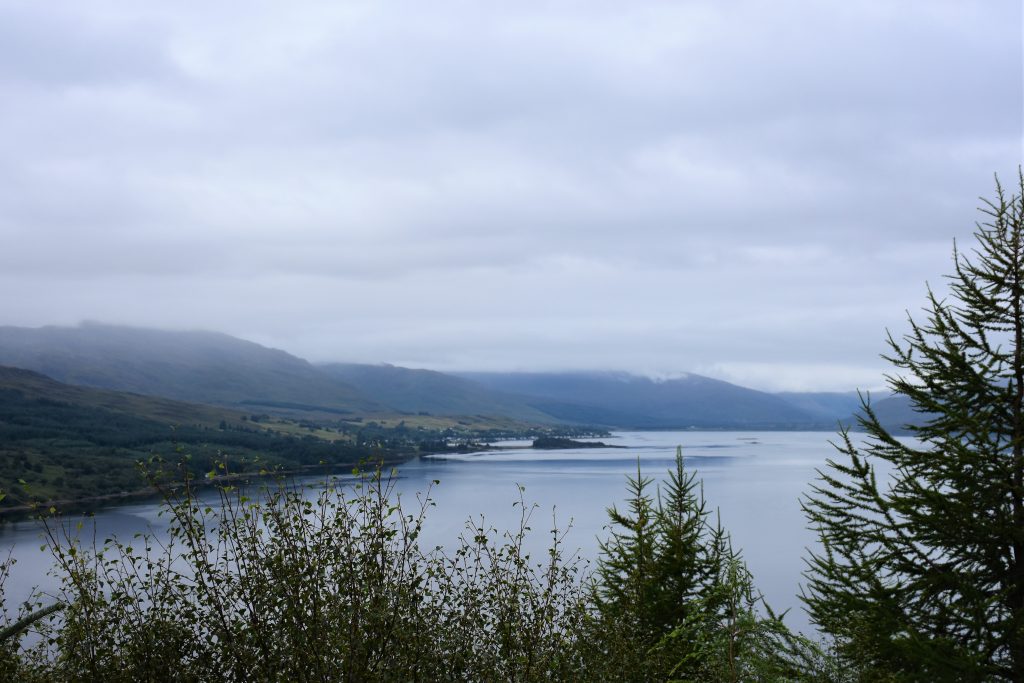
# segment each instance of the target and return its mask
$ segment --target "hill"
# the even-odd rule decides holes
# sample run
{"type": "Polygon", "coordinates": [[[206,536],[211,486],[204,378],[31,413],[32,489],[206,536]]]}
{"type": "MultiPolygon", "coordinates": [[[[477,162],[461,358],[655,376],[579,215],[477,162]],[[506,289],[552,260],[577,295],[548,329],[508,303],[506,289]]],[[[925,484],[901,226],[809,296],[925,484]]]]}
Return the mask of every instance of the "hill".
{"type": "Polygon", "coordinates": [[[321,422],[364,417],[389,425],[413,415],[429,430],[473,422],[480,417],[535,425],[569,425],[632,429],[833,429],[838,418],[849,415],[856,404],[855,394],[769,394],[694,374],[666,381],[615,372],[569,373],[443,373],[390,366],[335,363],[317,366],[288,353],[213,332],[172,332],[86,323],[76,327],[0,328],[0,363],[34,370],[66,383],[229,407],[253,412],[312,418],[321,422]]]}
{"type": "Polygon", "coordinates": [[[209,405],[195,404],[125,392],[102,390],[62,383],[36,372],[19,368],[0,366],[0,392],[10,399],[17,398],[28,401],[42,401],[54,405],[63,404],[127,415],[167,425],[187,424],[219,428],[221,422],[234,427],[243,426],[248,418],[241,412],[209,405]]]}
{"type": "Polygon", "coordinates": [[[830,422],[833,427],[840,421],[844,421],[852,414],[858,411],[861,405],[859,395],[855,390],[848,392],[780,392],[775,395],[797,408],[818,419],[826,422],[830,422]]]}
{"type": "Polygon", "coordinates": [[[477,382],[461,377],[428,370],[403,368],[390,365],[375,365],[334,363],[318,366],[326,373],[354,387],[371,400],[400,411],[448,416],[465,416],[474,415],[501,416],[540,424],[558,422],[554,417],[531,406],[528,398],[508,394],[488,388],[477,382]]]}
{"type": "MultiPolygon", "coordinates": [[[[160,456],[172,464],[181,460],[186,470],[199,477],[211,471],[225,473],[218,465],[226,460],[232,472],[243,473],[275,468],[291,471],[354,463],[371,453],[356,440],[336,432],[334,439],[322,438],[283,420],[260,425],[241,413],[230,410],[132,394],[67,385],[24,369],[0,367],[0,489],[5,493],[0,512],[16,510],[34,500],[76,504],[148,492],[146,482],[135,464],[160,456]]],[[[173,466],[176,478],[181,473],[173,466]]]]}
{"type": "MultiPolygon", "coordinates": [[[[902,395],[893,395],[877,400],[871,400],[871,406],[883,427],[892,433],[905,435],[910,433],[908,425],[921,424],[927,416],[915,410],[907,397],[902,395]]],[[[855,431],[860,429],[856,416],[863,412],[859,409],[844,421],[855,431]]]]}
{"type": "Polygon", "coordinates": [[[366,398],[356,389],[335,378],[329,377],[306,361],[281,351],[215,332],[174,332],[88,323],[73,327],[50,327],[34,328],[0,327],[0,364],[33,370],[65,383],[158,396],[190,402],[262,409],[317,411],[340,414],[380,410],[384,408],[366,398]]]}
{"type": "Polygon", "coordinates": [[[463,377],[473,380],[490,389],[529,397],[529,405],[558,419],[620,428],[651,429],[708,428],[717,429],[802,429],[834,426],[777,396],[694,374],[677,379],[659,380],[618,372],[572,373],[459,373],[463,377]]]}

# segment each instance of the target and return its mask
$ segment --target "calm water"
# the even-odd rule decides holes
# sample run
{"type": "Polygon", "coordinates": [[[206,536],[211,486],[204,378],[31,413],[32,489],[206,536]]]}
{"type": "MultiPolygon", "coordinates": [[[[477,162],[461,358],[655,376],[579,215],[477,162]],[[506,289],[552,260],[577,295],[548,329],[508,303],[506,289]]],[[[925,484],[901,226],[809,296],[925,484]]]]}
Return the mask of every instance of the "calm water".
{"type": "MultiPolygon", "coordinates": [[[[430,511],[423,541],[430,546],[451,543],[459,535],[469,517],[483,514],[488,524],[500,529],[517,527],[519,512],[513,505],[519,498],[518,485],[525,487],[525,501],[537,505],[531,525],[535,534],[530,547],[540,554],[547,545],[553,514],[560,529],[572,524],[565,546],[589,559],[596,557],[598,538],[605,536],[606,507],[624,502],[626,476],[640,468],[644,474],[661,480],[673,462],[676,446],[682,446],[687,466],[698,471],[710,509],[719,509],[723,526],[731,533],[735,547],[741,549],[759,587],[775,610],[792,608],[786,622],[805,632],[810,628],[797,598],[807,547],[816,544],[800,510],[799,497],[807,491],[816,471],[836,452],[828,443],[836,434],[821,432],[685,432],[622,432],[601,441],[627,447],[542,451],[506,445],[502,450],[466,455],[418,458],[399,467],[397,489],[405,501],[414,502],[417,494],[426,491],[434,479],[441,482],[430,491],[437,506],[430,511]]],[[[46,590],[55,583],[46,575],[50,568],[49,553],[40,552],[40,529],[35,522],[23,522],[0,529],[0,549],[10,548],[18,562],[7,584],[8,604],[24,599],[35,586],[46,590]]],[[[142,531],[160,534],[166,525],[155,504],[136,504],[106,510],[94,516],[99,539],[115,534],[125,538],[142,531]]],[[[91,523],[83,531],[92,537],[91,523]]]]}

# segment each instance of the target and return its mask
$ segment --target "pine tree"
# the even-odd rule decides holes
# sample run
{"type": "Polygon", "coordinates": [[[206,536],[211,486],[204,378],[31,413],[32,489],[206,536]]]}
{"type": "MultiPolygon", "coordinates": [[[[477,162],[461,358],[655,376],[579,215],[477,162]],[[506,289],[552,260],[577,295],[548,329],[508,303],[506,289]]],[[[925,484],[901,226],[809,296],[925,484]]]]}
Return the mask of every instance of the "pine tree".
{"type": "Polygon", "coordinates": [[[600,557],[597,569],[597,582],[594,587],[595,601],[606,616],[614,613],[616,620],[633,622],[625,625],[634,632],[649,632],[653,629],[650,620],[643,612],[643,608],[648,602],[650,593],[654,590],[655,536],[655,511],[652,498],[647,492],[653,480],[641,474],[638,461],[636,477],[630,476],[627,481],[628,497],[627,501],[628,511],[621,511],[615,505],[607,510],[611,524],[609,540],[599,542],[600,557]]]}
{"type": "Polygon", "coordinates": [[[611,525],[609,540],[602,542],[592,598],[599,612],[594,638],[603,644],[609,669],[619,672],[620,680],[662,680],[692,651],[694,644],[691,639],[668,638],[680,625],[693,622],[694,610],[712,611],[722,602],[716,590],[726,562],[735,558],[720,526],[712,523],[695,472],[685,472],[681,450],[677,450],[675,466],[664,483],[650,496],[652,480],[642,475],[638,466],[637,475],[628,479],[629,496],[626,511],[613,506],[608,512],[611,525]]]}
{"type": "Polygon", "coordinates": [[[642,475],[638,466],[637,476],[628,478],[628,511],[624,512],[613,506],[608,512],[611,523],[610,539],[601,543],[595,590],[596,601],[602,610],[628,620],[636,633],[651,645],[687,617],[689,605],[706,594],[717,579],[726,555],[730,552],[726,535],[718,525],[712,525],[694,472],[685,472],[681,450],[677,450],[676,461],[663,488],[659,486],[653,499],[648,493],[652,480],[642,475]]]}
{"type": "Polygon", "coordinates": [[[893,392],[907,398],[920,416],[909,440],[897,439],[879,420],[866,399],[860,423],[867,435],[862,441],[843,431],[837,447],[844,462],[830,461],[804,503],[805,512],[821,536],[822,550],[810,555],[804,599],[813,621],[834,638],[840,655],[868,680],[1024,680],[1024,175],[1020,175],[1020,194],[1008,195],[997,182],[995,200],[985,202],[976,232],[977,246],[970,255],[954,249],[949,298],[939,298],[929,287],[925,322],[909,321],[910,331],[900,342],[889,335],[890,352],[884,358],[897,368],[887,379],[893,392]]]}
{"type": "MultiPolygon", "coordinates": [[[[677,449],[674,467],[658,492],[656,507],[657,540],[653,576],[655,590],[650,603],[653,622],[661,626],[678,624],[688,616],[696,599],[707,599],[721,579],[726,563],[732,560],[739,562],[739,558],[732,550],[728,536],[717,519],[713,524],[703,496],[702,483],[696,479],[696,471],[685,471],[681,449],[677,449]]],[[[712,608],[716,606],[713,600],[704,605],[712,608]]]]}
{"type": "Polygon", "coordinates": [[[603,661],[606,680],[644,681],[657,680],[743,681],[750,680],[820,680],[826,657],[813,643],[791,633],[780,618],[766,605],[753,583],[753,577],[718,521],[712,521],[696,472],[685,470],[681,449],[677,449],[675,464],[653,496],[648,494],[653,480],[640,474],[629,478],[628,510],[610,509],[611,537],[602,543],[592,599],[598,610],[591,635],[599,650],[593,661],[603,661]]]}

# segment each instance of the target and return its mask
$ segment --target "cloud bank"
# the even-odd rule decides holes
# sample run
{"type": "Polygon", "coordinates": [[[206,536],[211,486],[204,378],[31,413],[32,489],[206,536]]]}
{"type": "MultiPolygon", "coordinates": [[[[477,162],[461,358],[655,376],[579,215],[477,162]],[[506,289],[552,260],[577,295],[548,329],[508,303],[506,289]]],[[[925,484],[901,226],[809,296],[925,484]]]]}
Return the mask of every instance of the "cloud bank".
{"type": "Polygon", "coordinates": [[[767,389],[842,389],[880,385],[884,329],[902,330],[905,313],[923,304],[925,280],[941,288],[954,239],[970,244],[979,195],[991,195],[993,172],[1012,182],[1022,158],[1022,13],[1018,2],[659,2],[385,3],[356,1],[333,3],[3,3],[0,7],[0,316],[0,324],[39,325],[92,319],[157,327],[218,329],[318,360],[387,362],[440,369],[620,369],[656,374],[696,371],[767,389]]]}

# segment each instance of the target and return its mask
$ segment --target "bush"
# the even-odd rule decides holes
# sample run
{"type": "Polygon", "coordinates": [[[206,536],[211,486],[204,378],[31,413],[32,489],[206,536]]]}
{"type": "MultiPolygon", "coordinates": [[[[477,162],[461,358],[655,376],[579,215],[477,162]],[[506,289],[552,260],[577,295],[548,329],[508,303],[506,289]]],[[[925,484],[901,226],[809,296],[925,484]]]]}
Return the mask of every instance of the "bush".
{"type": "Polygon", "coordinates": [[[163,512],[171,516],[169,540],[162,546],[154,538],[139,536],[130,543],[112,539],[86,550],[52,521],[46,526],[63,581],[59,599],[68,605],[61,616],[41,626],[42,640],[22,658],[20,677],[59,681],[220,680],[533,680],[575,677],[581,666],[576,648],[585,610],[577,561],[563,561],[557,529],[548,555],[537,562],[523,549],[532,510],[523,505],[520,529],[502,535],[481,520],[468,526],[453,551],[420,549],[418,541],[429,499],[409,511],[393,494],[393,480],[376,473],[361,478],[354,488],[327,485],[313,498],[285,484],[256,497],[222,487],[220,506],[205,506],[187,489],[170,497],[163,512]]]}
{"type": "Polygon", "coordinates": [[[376,472],[344,484],[331,480],[314,494],[284,483],[251,497],[236,489],[221,487],[219,505],[203,505],[188,488],[167,491],[163,514],[171,516],[166,541],[141,535],[129,542],[109,538],[89,549],[80,545],[57,519],[46,526],[63,587],[55,598],[67,607],[57,616],[35,623],[36,643],[17,653],[10,641],[0,644],[0,675],[28,681],[227,681],[300,680],[345,681],[551,681],[664,680],[670,677],[703,680],[776,680],[814,677],[816,649],[789,634],[779,619],[762,613],[749,574],[729,548],[723,531],[707,523],[707,515],[679,458],[664,503],[644,496],[645,480],[633,480],[634,502],[651,513],[649,557],[634,553],[621,533],[604,545],[605,556],[595,577],[584,576],[579,558],[563,553],[564,532],[553,528],[547,554],[533,559],[524,547],[534,509],[524,505],[521,489],[519,528],[502,534],[480,520],[471,520],[452,549],[420,547],[429,495],[411,509],[394,495],[394,480],[376,472]]]}

